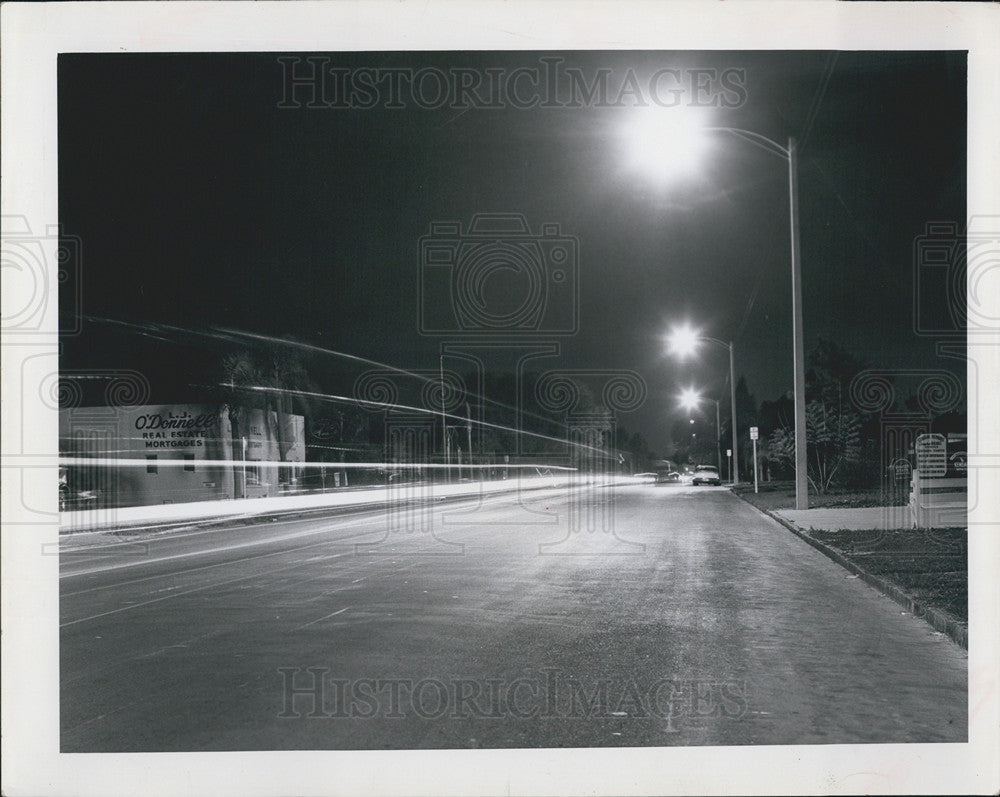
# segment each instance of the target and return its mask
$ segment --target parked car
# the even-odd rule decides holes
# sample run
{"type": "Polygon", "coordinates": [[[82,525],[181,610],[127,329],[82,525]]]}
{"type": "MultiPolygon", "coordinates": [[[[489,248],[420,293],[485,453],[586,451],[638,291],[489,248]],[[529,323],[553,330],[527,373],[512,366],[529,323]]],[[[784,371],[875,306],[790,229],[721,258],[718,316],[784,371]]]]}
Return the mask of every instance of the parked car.
{"type": "Polygon", "coordinates": [[[658,481],[658,477],[657,473],[653,472],[645,472],[641,473],[635,474],[634,478],[642,482],[647,483],[655,483],[658,481]]]}
{"type": "Polygon", "coordinates": [[[673,483],[679,482],[681,477],[680,473],[676,471],[670,471],[663,476],[663,481],[673,483]]]}
{"type": "Polygon", "coordinates": [[[721,485],[721,480],[718,470],[715,466],[699,465],[695,469],[692,481],[692,485],[708,484],[721,485]]]}

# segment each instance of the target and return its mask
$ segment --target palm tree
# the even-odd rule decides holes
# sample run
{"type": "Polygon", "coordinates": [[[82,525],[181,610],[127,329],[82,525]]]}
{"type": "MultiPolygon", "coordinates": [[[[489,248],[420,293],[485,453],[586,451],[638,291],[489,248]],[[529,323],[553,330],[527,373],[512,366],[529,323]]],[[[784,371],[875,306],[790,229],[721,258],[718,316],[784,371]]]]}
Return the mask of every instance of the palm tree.
{"type": "Polygon", "coordinates": [[[279,460],[285,462],[289,451],[295,443],[294,431],[291,427],[291,417],[293,413],[293,398],[297,397],[302,401],[301,392],[310,392],[312,384],[304,363],[298,354],[272,347],[265,353],[266,367],[262,374],[263,386],[274,389],[267,391],[265,404],[268,411],[266,415],[269,422],[273,410],[276,424],[275,435],[278,444],[279,460]]]}
{"type": "Polygon", "coordinates": [[[311,415],[311,402],[306,394],[316,392],[302,357],[285,346],[272,345],[259,353],[244,349],[223,356],[221,367],[230,421],[234,452],[238,450],[246,433],[249,409],[261,410],[265,424],[271,431],[278,448],[278,461],[284,463],[296,441],[296,431],[291,424],[296,398],[307,414],[311,415]]]}
{"type": "MultiPolygon", "coordinates": [[[[222,358],[221,369],[225,400],[223,407],[229,417],[230,425],[231,450],[235,461],[236,452],[242,450],[242,440],[248,428],[250,404],[260,404],[256,394],[246,388],[260,384],[261,378],[260,371],[254,356],[246,349],[227,354],[222,358]]],[[[236,478],[236,468],[235,463],[233,467],[234,483],[234,497],[244,497],[246,485],[236,478]]]]}

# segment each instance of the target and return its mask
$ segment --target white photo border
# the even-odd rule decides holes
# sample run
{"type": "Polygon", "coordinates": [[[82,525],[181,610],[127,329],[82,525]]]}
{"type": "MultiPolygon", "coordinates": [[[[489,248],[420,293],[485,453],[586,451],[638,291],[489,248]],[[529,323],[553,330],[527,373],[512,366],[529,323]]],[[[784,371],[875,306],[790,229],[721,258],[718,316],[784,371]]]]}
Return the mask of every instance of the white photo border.
{"type": "MultiPolygon", "coordinates": [[[[979,475],[980,504],[973,512],[970,536],[969,744],[839,745],[788,747],[670,748],[140,754],[59,754],[58,557],[40,555],[40,544],[57,543],[57,522],[18,531],[25,494],[40,487],[24,474],[47,463],[33,452],[57,452],[57,418],[31,429],[33,451],[21,449],[20,409],[9,397],[17,391],[21,360],[35,353],[58,352],[58,329],[46,327],[28,341],[5,335],[3,342],[3,728],[4,792],[8,794],[146,795],[411,794],[714,794],[995,793],[999,787],[1000,695],[998,590],[1000,479],[1000,335],[987,336],[970,353],[969,386],[975,381],[978,399],[970,402],[970,433],[989,460],[979,475]]],[[[2,9],[2,212],[44,221],[58,218],[56,56],[70,52],[128,52],[613,49],[663,50],[966,50],[969,70],[968,215],[1000,215],[1000,148],[996,147],[1000,101],[1000,18],[996,4],[953,3],[645,2],[412,2],[110,3],[5,4],[2,9]]],[[[55,506],[55,490],[31,500],[33,504],[55,506]]]]}

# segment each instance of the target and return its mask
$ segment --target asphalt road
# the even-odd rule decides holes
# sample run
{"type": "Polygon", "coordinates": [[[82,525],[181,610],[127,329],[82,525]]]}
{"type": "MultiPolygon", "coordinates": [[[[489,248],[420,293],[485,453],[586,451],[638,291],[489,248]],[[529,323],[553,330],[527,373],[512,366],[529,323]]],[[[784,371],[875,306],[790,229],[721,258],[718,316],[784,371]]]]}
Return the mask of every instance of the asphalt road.
{"type": "Polygon", "coordinates": [[[60,559],[61,748],[63,752],[700,745],[952,742],[967,740],[967,655],[963,650],[722,488],[639,484],[607,490],[549,491],[423,508],[373,511],[118,538],[108,534],[70,537],[60,559]]]}

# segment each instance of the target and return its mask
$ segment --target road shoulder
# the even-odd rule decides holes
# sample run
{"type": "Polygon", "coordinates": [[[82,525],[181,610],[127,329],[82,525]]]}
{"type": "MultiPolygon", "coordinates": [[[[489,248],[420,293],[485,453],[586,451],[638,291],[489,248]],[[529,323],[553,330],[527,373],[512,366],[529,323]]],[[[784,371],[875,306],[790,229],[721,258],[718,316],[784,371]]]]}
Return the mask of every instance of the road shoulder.
{"type": "Polygon", "coordinates": [[[946,635],[962,648],[968,651],[968,625],[950,614],[928,605],[897,585],[885,578],[870,572],[861,567],[835,548],[815,538],[805,529],[771,511],[761,509],[739,494],[735,493],[746,504],[780,524],[814,548],[880,592],[893,600],[911,614],[926,621],[936,630],[946,635]]]}

